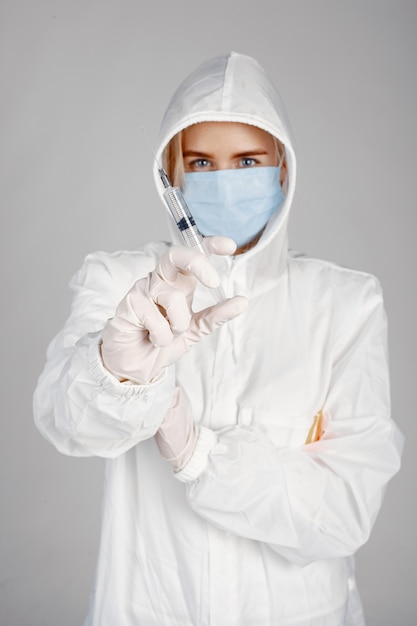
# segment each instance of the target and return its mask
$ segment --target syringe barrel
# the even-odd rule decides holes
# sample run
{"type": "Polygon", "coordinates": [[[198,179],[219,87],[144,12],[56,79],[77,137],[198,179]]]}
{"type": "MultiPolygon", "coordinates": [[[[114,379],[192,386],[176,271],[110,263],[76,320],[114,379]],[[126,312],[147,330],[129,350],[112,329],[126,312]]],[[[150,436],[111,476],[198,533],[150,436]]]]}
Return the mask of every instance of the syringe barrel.
{"type": "MultiPolygon", "coordinates": [[[[186,246],[192,248],[196,248],[202,253],[207,255],[207,251],[203,243],[204,239],[203,235],[199,231],[194,219],[186,203],[180,188],[169,186],[165,188],[163,195],[169,209],[181,234],[186,246]]],[[[226,300],[226,296],[221,286],[210,290],[213,298],[216,303],[226,300]]],[[[165,173],[166,181],[169,184],[168,178],[165,173]]]]}
{"type": "Polygon", "coordinates": [[[203,237],[195,223],[195,221],[186,203],[181,191],[178,187],[167,187],[163,194],[168,207],[173,217],[187,247],[197,247],[201,252],[206,253],[203,244],[203,237]]]}

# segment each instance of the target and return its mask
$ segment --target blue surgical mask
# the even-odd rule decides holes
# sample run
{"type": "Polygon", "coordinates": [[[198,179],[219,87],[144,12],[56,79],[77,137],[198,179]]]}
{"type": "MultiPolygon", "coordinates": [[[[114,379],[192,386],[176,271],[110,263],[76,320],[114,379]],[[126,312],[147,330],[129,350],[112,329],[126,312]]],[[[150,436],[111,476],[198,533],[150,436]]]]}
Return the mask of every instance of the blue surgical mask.
{"type": "Polygon", "coordinates": [[[233,239],[239,248],[249,243],[260,233],[275,212],[282,206],[284,197],[280,182],[281,167],[267,167],[240,169],[231,169],[202,172],[185,173],[184,177],[183,194],[198,227],[203,235],[220,235],[227,236],[233,239]]]}

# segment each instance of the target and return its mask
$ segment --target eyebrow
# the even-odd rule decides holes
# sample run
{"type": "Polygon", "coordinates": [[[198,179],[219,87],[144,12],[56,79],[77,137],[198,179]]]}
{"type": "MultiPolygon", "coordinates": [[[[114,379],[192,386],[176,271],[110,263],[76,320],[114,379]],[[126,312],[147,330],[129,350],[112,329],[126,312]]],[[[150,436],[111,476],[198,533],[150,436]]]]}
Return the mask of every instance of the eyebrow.
{"type": "MultiPolygon", "coordinates": [[[[249,156],[265,155],[269,153],[263,149],[258,149],[254,148],[256,149],[251,149],[240,152],[232,155],[232,158],[237,158],[246,156],[251,155],[249,156]]],[[[187,150],[183,152],[183,157],[207,157],[212,158],[212,155],[209,153],[199,151],[191,150],[187,150]]]]}
{"type": "Polygon", "coordinates": [[[191,156],[196,157],[210,157],[213,156],[208,153],[197,151],[192,150],[188,150],[183,152],[183,157],[187,157],[191,156]]]}

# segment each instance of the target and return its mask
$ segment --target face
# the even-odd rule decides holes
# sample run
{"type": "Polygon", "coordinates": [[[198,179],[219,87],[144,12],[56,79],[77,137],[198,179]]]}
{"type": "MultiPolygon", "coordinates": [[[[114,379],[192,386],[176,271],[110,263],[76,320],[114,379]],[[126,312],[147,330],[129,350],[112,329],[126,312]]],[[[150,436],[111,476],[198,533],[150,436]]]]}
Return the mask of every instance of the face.
{"type": "MultiPolygon", "coordinates": [[[[184,169],[186,173],[215,171],[220,170],[243,169],[281,165],[281,185],[285,179],[286,173],[286,162],[282,163],[276,139],[267,132],[257,127],[246,124],[231,122],[203,122],[192,125],[182,132],[182,150],[184,169]]],[[[237,249],[235,255],[246,251],[255,245],[262,233],[263,228],[249,243],[237,249]]]]}
{"type": "MultiPolygon", "coordinates": [[[[270,134],[260,128],[246,124],[231,122],[205,122],[191,125],[183,131],[182,148],[185,172],[201,172],[226,169],[249,168],[264,166],[277,166],[280,160],[277,150],[276,142],[270,134]]],[[[281,183],[285,175],[285,163],[281,173],[281,183]]]]}

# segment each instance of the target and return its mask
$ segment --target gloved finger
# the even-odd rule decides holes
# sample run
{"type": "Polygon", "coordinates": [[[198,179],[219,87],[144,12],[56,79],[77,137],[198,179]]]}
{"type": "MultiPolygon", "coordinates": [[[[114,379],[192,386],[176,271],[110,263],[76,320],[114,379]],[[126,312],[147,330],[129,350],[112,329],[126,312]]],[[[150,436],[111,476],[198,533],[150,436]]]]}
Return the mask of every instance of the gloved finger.
{"type": "Polygon", "coordinates": [[[232,255],[236,251],[237,245],[231,238],[222,236],[208,236],[204,238],[203,244],[208,254],[225,255],[232,255]]]}
{"type": "Polygon", "coordinates": [[[166,251],[160,259],[157,266],[156,271],[161,278],[169,282],[175,282],[177,276],[184,273],[193,275],[200,282],[208,287],[215,288],[220,284],[220,278],[218,274],[207,257],[197,249],[193,248],[187,248],[183,246],[173,246],[166,251]]]}
{"type": "Polygon", "coordinates": [[[192,321],[188,330],[175,338],[169,348],[170,363],[174,362],[180,356],[190,348],[201,341],[206,336],[212,333],[219,327],[243,313],[246,310],[249,300],[243,296],[236,296],[218,304],[204,309],[193,315],[192,321]]]}
{"type": "Polygon", "coordinates": [[[141,281],[138,281],[126,297],[117,310],[117,318],[121,319],[130,320],[138,329],[148,331],[149,341],[156,347],[163,347],[169,345],[174,337],[169,322],[153,300],[149,297],[144,297],[141,286],[141,281]]]}
{"type": "Polygon", "coordinates": [[[163,309],[166,317],[174,334],[185,331],[189,326],[192,314],[190,308],[190,304],[185,293],[165,281],[159,279],[152,281],[152,285],[150,290],[150,294],[154,302],[163,309]]]}
{"type": "Polygon", "coordinates": [[[206,308],[194,315],[188,334],[190,341],[195,343],[200,341],[203,337],[213,332],[218,328],[243,313],[247,308],[249,301],[245,296],[235,296],[227,300],[216,305],[206,308]]]}
{"type": "Polygon", "coordinates": [[[156,347],[166,347],[172,342],[174,335],[170,325],[163,315],[161,311],[155,306],[158,315],[152,315],[143,319],[143,324],[148,333],[149,341],[156,347]]]}

